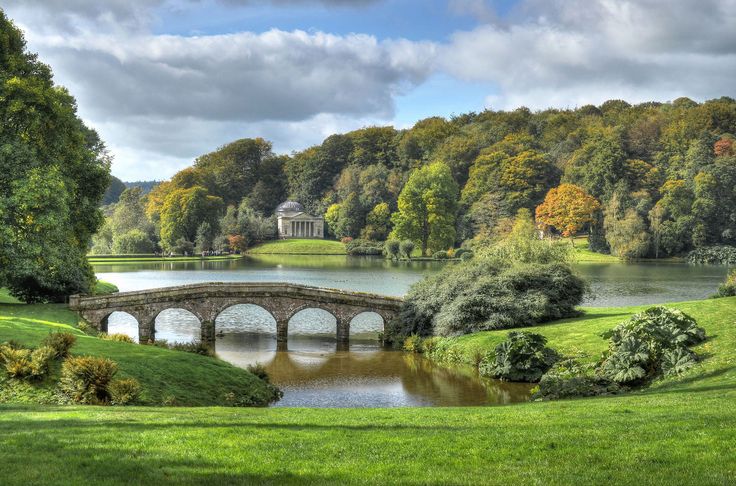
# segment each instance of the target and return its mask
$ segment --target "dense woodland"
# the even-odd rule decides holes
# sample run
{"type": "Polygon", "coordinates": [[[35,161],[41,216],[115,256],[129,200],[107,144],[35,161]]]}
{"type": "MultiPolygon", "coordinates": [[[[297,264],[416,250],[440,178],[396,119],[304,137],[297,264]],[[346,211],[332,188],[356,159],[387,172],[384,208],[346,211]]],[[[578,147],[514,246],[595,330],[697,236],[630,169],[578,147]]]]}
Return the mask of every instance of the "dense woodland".
{"type": "Polygon", "coordinates": [[[726,97],[699,103],[683,97],[670,103],[630,104],[619,99],[571,110],[531,111],[523,107],[511,112],[489,111],[470,113],[447,119],[435,117],[422,120],[409,130],[397,130],[391,127],[370,127],[329,137],[320,145],[289,155],[275,155],[269,142],[262,139],[241,139],[195,159],[194,164],[153,189],[148,195],[133,189],[108,211],[110,218],[95,242],[95,252],[185,251],[193,249],[243,247],[275,235],[271,215],[278,204],[287,198],[299,201],[312,213],[325,215],[331,235],[380,241],[390,237],[413,240],[428,251],[445,250],[453,246],[483,244],[508,231],[512,217],[523,207],[534,212],[551,189],[565,183],[593,199],[589,215],[566,229],[563,224],[542,226],[552,235],[589,232],[592,249],[629,258],[674,256],[698,247],[736,243],[736,101],[726,97]]]}

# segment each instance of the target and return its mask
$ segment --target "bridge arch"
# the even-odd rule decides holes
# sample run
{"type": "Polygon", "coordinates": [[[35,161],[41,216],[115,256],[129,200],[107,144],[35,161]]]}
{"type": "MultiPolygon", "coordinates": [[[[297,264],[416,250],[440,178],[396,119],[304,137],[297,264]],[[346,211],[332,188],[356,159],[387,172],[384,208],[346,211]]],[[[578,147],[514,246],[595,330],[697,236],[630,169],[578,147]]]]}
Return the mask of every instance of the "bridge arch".
{"type": "Polygon", "coordinates": [[[287,322],[287,334],[310,334],[314,335],[319,334],[333,334],[337,336],[339,324],[339,319],[334,310],[315,304],[305,304],[296,309],[291,315],[287,322]],[[305,325],[300,319],[309,319],[313,322],[305,325]],[[296,317],[296,322],[293,321],[296,317]]]}
{"type": "Polygon", "coordinates": [[[356,313],[350,318],[349,327],[349,334],[351,335],[360,334],[377,333],[381,334],[385,332],[386,322],[386,318],[381,313],[371,310],[363,310],[356,313]]]}
{"type": "Polygon", "coordinates": [[[278,322],[272,311],[260,304],[245,301],[241,303],[233,303],[228,305],[220,310],[215,317],[215,325],[216,331],[237,329],[244,320],[253,324],[244,330],[251,332],[262,332],[270,334],[276,334],[278,325],[278,322]]]}
{"type": "Polygon", "coordinates": [[[202,319],[185,305],[173,304],[169,307],[164,308],[157,312],[153,318],[152,327],[151,331],[154,337],[162,335],[167,336],[166,340],[177,342],[199,342],[201,338],[201,333],[202,319]]]}
{"type": "Polygon", "coordinates": [[[138,341],[138,331],[140,323],[136,316],[128,312],[121,310],[117,311],[113,311],[103,318],[100,331],[111,334],[125,334],[138,341]]]}

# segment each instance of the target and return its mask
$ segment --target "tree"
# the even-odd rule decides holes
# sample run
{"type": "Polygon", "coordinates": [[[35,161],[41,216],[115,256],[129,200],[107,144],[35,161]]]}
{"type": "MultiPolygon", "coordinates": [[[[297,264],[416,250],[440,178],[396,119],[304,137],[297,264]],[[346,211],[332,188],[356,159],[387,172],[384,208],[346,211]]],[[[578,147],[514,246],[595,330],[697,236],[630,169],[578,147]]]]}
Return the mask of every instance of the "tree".
{"type": "Polygon", "coordinates": [[[180,238],[192,243],[196,238],[197,230],[203,221],[215,221],[222,205],[222,199],[208,195],[207,190],[199,185],[188,189],[176,189],[167,196],[161,211],[161,243],[164,249],[172,250],[180,238]]]}
{"type": "Polygon", "coordinates": [[[634,208],[628,207],[616,191],[611,198],[605,210],[604,226],[606,233],[606,237],[613,255],[625,260],[635,259],[645,256],[649,248],[650,240],[644,220],[634,208]]]}
{"type": "Polygon", "coordinates": [[[116,236],[113,241],[112,253],[117,254],[135,254],[152,253],[154,249],[153,244],[148,235],[140,229],[134,228],[127,232],[116,236]]]}
{"type": "Polygon", "coordinates": [[[116,254],[141,253],[151,252],[155,246],[154,228],[147,218],[142,198],[142,189],[137,187],[124,190],[115,206],[110,221],[110,226],[112,237],[112,252],[116,254]],[[121,238],[125,241],[119,242],[121,238]]]}
{"type": "Polygon", "coordinates": [[[126,189],[125,184],[119,179],[117,177],[111,176],[110,184],[105,192],[104,197],[103,195],[102,205],[107,205],[117,203],[121,195],[126,189]]]}
{"type": "Polygon", "coordinates": [[[574,247],[574,237],[585,225],[593,222],[595,213],[600,207],[600,203],[581,188],[572,184],[562,184],[556,188],[551,189],[547,194],[543,203],[536,208],[536,218],[539,223],[555,228],[565,237],[569,237],[574,247]]]}
{"type": "Polygon", "coordinates": [[[452,176],[448,166],[440,162],[436,162],[412,172],[398,199],[398,211],[392,215],[392,221],[395,226],[391,236],[398,239],[410,239],[420,244],[423,256],[427,255],[428,248],[435,251],[453,247],[456,235],[455,222],[457,211],[458,187],[452,176]]]}
{"type": "Polygon", "coordinates": [[[208,251],[212,249],[216,235],[216,230],[208,221],[204,221],[198,226],[195,241],[195,250],[198,252],[208,251]]]}
{"type": "Polygon", "coordinates": [[[76,113],[76,101],[63,87],[54,85],[51,70],[26,49],[26,44],[22,34],[0,9],[0,243],[0,286],[8,287],[13,295],[25,301],[61,301],[68,294],[88,291],[95,277],[86,259],[92,236],[104,221],[98,207],[110,182],[109,171],[110,161],[103,144],[96,133],[85,126],[76,113]]]}
{"type": "Polygon", "coordinates": [[[369,240],[382,241],[386,239],[390,231],[391,212],[387,203],[379,203],[369,212],[366,218],[366,225],[361,232],[361,237],[369,240]]]}

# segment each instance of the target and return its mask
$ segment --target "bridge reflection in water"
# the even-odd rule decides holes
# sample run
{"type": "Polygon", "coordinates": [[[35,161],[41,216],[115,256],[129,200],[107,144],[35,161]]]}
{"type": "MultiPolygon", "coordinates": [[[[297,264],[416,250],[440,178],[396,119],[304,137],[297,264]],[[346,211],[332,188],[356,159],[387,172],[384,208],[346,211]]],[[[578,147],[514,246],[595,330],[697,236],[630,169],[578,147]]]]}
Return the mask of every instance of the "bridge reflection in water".
{"type": "MultiPolygon", "coordinates": [[[[284,391],[284,398],[274,406],[335,407],[457,406],[470,406],[513,403],[528,400],[529,386],[482,379],[471,369],[449,369],[436,365],[418,356],[382,348],[376,338],[383,325],[380,317],[367,315],[356,318],[351,329],[350,343],[338,341],[334,333],[335,319],[318,311],[306,311],[294,319],[287,342],[276,340],[273,318],[256,307],[243,305],[234,308],[231,315],[217,321],[216,350],[220,358],[242,368],[258,362],[265,367],[272,381],[284,391]]],[[[160,317],[157,322],[158,336],[172,342],[190,342],[199,339],[199,324],[197,319],[183,311],[172,311],[160,317]]],[[[110,316],[110,332],[136,333],[137,327],[135,320],[122,314],[110,316]]]]}

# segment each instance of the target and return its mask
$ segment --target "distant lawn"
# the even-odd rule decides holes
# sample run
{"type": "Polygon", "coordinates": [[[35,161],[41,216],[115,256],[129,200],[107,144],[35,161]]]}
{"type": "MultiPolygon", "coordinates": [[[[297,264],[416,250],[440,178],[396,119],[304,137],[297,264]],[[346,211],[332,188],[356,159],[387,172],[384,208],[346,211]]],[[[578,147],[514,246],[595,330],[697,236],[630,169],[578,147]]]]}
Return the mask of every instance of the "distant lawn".
{"type": "Polygon", "coordinates": [[[166,257],[154,256],[142,256],[138,255],[130,256],[119,255],[113,256],[99,256],[89,255],[87,258],[89,263],[93,265],[114,264],[157,262],[178,262],[201,261],[219,261],[243,258],[241,255],[227,255],[203,257],[199,256],[191,256],[187,257],[183,256],[166,257]]]}
{"type": "MultiPolygon", "coordinates": [[[[60,304],[42,304],[36,305],[6,304],[0,306],[0,343],[11,340],[33,347],[37,346],[48,333],[59,330],[74,333],[77,337],[77,342],[72,349],[72,354],[102,356],[115,360],[119,366],[118,377],[132,377],[139,380],[144,391],[143,402],[150,405],[159,405],[166,401],[176,405],[200,406],[205,405],[226,405],[225,395],[230,392],[241,395],[251,391],[257,392],[263,389],[263,383],[247,371],[215,358],[149,346],[103,340],[83,334],[76,327],[78,319],[76,314],[60,304]]],[[[3,384],[4,371],[0,370],[0,402],[48,402],[52,401],[56,375],[46,383],[34,386],[25,385],[13,386],[3,384]]]]}
{"type": "Polygon", "coordinates": [[[247,252],[250,254],[281,254],[304,255],[346,255],[345,245],[338,241],[314,239],[287,239],[267,242],[252,248],[247,252]]]}

